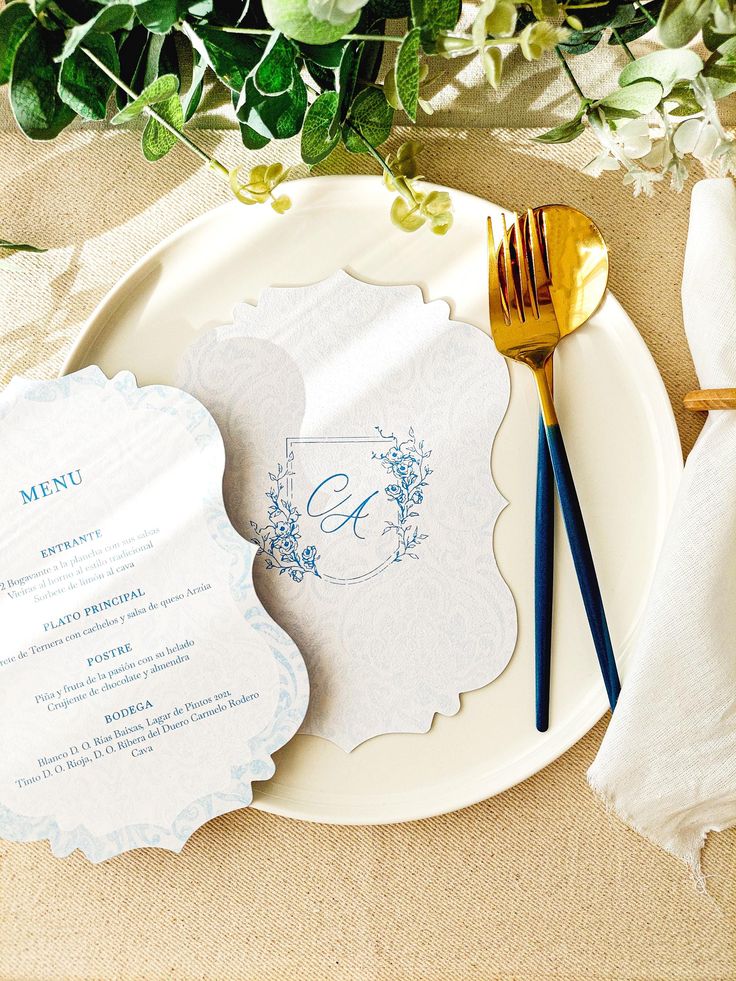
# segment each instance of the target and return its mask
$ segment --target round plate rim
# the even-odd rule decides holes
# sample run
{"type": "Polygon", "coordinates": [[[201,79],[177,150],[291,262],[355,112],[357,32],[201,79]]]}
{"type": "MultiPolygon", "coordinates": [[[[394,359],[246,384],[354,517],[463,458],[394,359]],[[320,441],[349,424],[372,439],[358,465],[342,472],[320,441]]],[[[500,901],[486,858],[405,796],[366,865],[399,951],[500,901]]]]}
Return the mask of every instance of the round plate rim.
{"type": "MultiPolygon", "coordinates": [[[[391,798],[399,795],[385,795],[380,802],[363,801],[363,815],[331,812],[329,803],[316,808],[285,795],[268,793],[268,783],[261,787],[255,782],[252,807],[272,814],[312,823],[351,826],[394,824],[424,819],[461,810],[508,790],[535,775],[559,758],[588,733],[609,709],[604,692],[592,691],[579,705],[579,710],[565,728],[547,738],[534,749],[507,763],[484,780],[482,775],[445,788],[440,802],[432,804],[422,796],[403,803],[391,798]]],[[[240,211],[243,206],[237,201],[226,201],[183,224],[138,259],[97,304],[85,322],[63,361],[59,374],[64,375],[82,366],[84,352],[104,330],[119,303],[142,272],[179,241],[220,216],[227,210],[240,211]]],[[[658,427],[671,445],[661,447],[668,460],[668,476],[673,488],[683,469],[681,442],[673,410],[662,378],[650,351],[632,320],[614,295],[608,290],[603,303],[611,304],[630,329],[632,342],[639,347],[640,367],[645,365],[650,377],[650,386],[663,404],[664,411],[657,415],[658,427]]],[[[304,185],[318,182],[322,185],[375,187],[381,178],[374,175],[323,175],[316,177],[304,177],[289,182],[289,189],[298,194],[304,185]]],[[[505,210],[500,206],[478,195],[441,185],[432,185],[484,209],[505,210]]],[[[627,658],[636,632],[636,628],[621,654],[622,660],[627,658]]],[[[297,738],[315,739],[320,737],[299,734],[297,738]]]]}

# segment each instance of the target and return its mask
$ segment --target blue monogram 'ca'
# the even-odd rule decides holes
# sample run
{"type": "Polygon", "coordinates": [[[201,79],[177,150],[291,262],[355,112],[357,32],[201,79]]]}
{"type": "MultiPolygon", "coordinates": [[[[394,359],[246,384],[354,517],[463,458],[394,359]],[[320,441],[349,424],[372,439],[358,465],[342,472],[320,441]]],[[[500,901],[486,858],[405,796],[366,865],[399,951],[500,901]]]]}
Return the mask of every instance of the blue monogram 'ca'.
{"type": "MultiPolygon", "coordinates": [[[[432,451],[425,448],[424,440],[417,441],[413,427],[408,430],[408,438],[402,441],[394,433],[386,434],[377,426],[378,438],[358,437],[344,442],[380,444],[380,451],[371,451],[370,459],[377,462],[387,474],[388,482],[383,489],[384,500],[395,508],[395,516],[385,522],[380,535],[392,536],[394,541],[385,560],[369,573],[351,578],[337,578],[320,573],[321,556],[316,544],[303,544],[300,526],[302,514],[293,502],[291,490],[294,473],[293,441],[287,440],[286,462],[268,475],[272,485],[266,493],[269,504],[265,526],[251,520],[252,541],[264,557],[267,568],[298,582],[309,576],[343,584],[362,581],[382,571],[394,562],[401,562],[404,558],[419,559],[416,550],[430,536],[421,532],[417,523],[432,470],[427,464],[432,451]]],[[[354,496],[349,472],[329,472],[315,484],[306,500],[305,514],[316,522],[323,537],[342,533],[364,542],[364,527],[380,491],[354,496]]]]}

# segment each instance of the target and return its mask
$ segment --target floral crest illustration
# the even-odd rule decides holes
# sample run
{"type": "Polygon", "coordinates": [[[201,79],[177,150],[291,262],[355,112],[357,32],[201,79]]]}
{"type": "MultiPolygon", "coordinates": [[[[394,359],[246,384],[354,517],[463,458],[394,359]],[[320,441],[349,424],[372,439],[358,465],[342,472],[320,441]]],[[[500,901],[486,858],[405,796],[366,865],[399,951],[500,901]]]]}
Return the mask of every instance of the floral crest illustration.
{"type": "MultiPolygon", "coordinates": [[[[425,448],[423,441],[417,442],[413,428],[409,429],[408,439],[401,441],[393,434],[387,435],[376,425],[381,440],[389,445],[384,452],[371,452],[371,459],[379,461],[391,479],[384,489],[385,496],[396,506],[396,518],[386,522],[382,535],[393,534],[396,539],[395,549],[376,572],[406,557],[417,559],[415,551],[429,536],[420,532],[416,522],[432,469],[426,465],[432,451],[425,448]]],[[[322,579],[318,567],[320,555],[315,544],[303,546],[299,523],[302,516],[290,498],[289,481],[294,476],[292,451],[287,454],[285,465],[279,464],[275,473],[269,473],[271,488],[265,493],[269,503],[266,525],[260,526],[254,521],[249,522],[253,532],[251,540],[258,548],[258,555],[264,555],[267,569],[276,569],[280,575],[288,575],[294,582],[301,583],[308,574],[322,579]]]]}
{"type": "Polygon", "coordinates": [[[376,425],[377,432],[384,439],[393,441],[393,445],[381,454],[372,453],[373,458],[378,460],[393,479],[385,488],[386,495],[395,502],[397,509],[396,521],[387,522],[383,534],[395,533],[397,544],[394,561],[398,562],[407,556],[413,559],[419,558],[414,551],[429,536],[425,533],[420,533],[416,520],[419,516],[418,508],[422,505],[428,478],[434,471],[425,465],[432,451],[425,448],[422,439],[417,443],[413,428],[409,429],[408,439],[402,442],[393,434],[387,435],[376,425]]]}
{"type": "Polygon", "coordinates": [[[251,540],[258,548],[258,554],[266,556],[266,569],[277,569],[280,575],[288,574],[293,581],[302,582],[306,574],[321,578],[316,564],[320,557],[314,544],[302,547],[299,526],[300,513],[286,495],[286,481],[294,475],[291,467],[293,460],[293,452],[287,456],[285,467],[279,464],[276,473],[268,473],[273,487],[265,494],[270,502],[268,510],[268,523],[260,528],[255,521],[249,522],[255,535],[251,540]]]}

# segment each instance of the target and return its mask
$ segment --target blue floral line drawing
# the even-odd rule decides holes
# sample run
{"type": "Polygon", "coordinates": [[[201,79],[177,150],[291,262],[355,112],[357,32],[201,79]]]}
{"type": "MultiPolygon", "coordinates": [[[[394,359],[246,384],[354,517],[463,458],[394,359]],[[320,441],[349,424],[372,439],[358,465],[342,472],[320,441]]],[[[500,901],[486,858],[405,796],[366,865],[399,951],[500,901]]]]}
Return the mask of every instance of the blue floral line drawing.
{"type": "Polygon", "coordinates": [[[425,449],[423,439],[417,443],[414,428],[409,429],[408,439],[402,442],[393,434],[387,435],[376,425],[377,431],[382,439],[393,441],[393,445],[382,454],[371,454],[395,479],[385,487],[385,493],[397,506],[397,518],[395,522],[387,522],[382,534],[395,533],[398,541],[393,561],[399,562],[406,556],[412,559],[419,559],[414,550],[429,537],[426,533],[420,533],[418,525],[411,520],[419,517],[418,508],[423,504],[427,480],[434,471],[425,465],[432,451],[425,449]]]}
{"type": "Polygon", "coordinates": [[[285,494],[286,481],[293,476],[292,466],[294,456],[292,452],[287,455],[286,466],[279,464],[276,473],[268,473],[273,487],[265,494],[270,502],[267,525],[260,528],[254,520],[250,524],[255,536],[250,539],[258,548],[258,553],[265,556],[267,569],[277,569],[280,575],[288,574],[294,582],[302,582],[306,574],[321,578],[317,566],[320,557],[315,545],[300,546],[299,520],[301,515],[285,494]]]}

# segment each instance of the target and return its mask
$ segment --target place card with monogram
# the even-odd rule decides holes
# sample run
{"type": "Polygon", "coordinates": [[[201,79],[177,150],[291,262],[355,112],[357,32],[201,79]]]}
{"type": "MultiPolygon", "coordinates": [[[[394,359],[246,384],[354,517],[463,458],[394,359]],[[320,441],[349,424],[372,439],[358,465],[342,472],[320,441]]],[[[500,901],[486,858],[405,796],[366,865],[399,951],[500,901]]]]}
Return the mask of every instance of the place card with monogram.
{"type": "Polygon", "coordinates": [[[435,713],[455,714],[461,693],[490,683],[506,666],[516,643],[516,607],[493,557],[493,527],[505,503],[493,482],[490,465],[492,444],[509,401],[508,373],[487,335],[471,325],[452,322],[445,302],[425,303],[417,286],[386,287],[364,284],[341,270],[325,281],[308,287],[266,289],[256,306],[237,306],[233,324],[205,332],[183,355],[180,385],[207,406],[221,429],[226,448],[225,503],[234,526],[257,547],[254,582],[264,606],[295,640],[306,659],[311,685],[310,706],[301,732],[324,736],[347,750],[382,732],[426,732],[435,713]]]}

